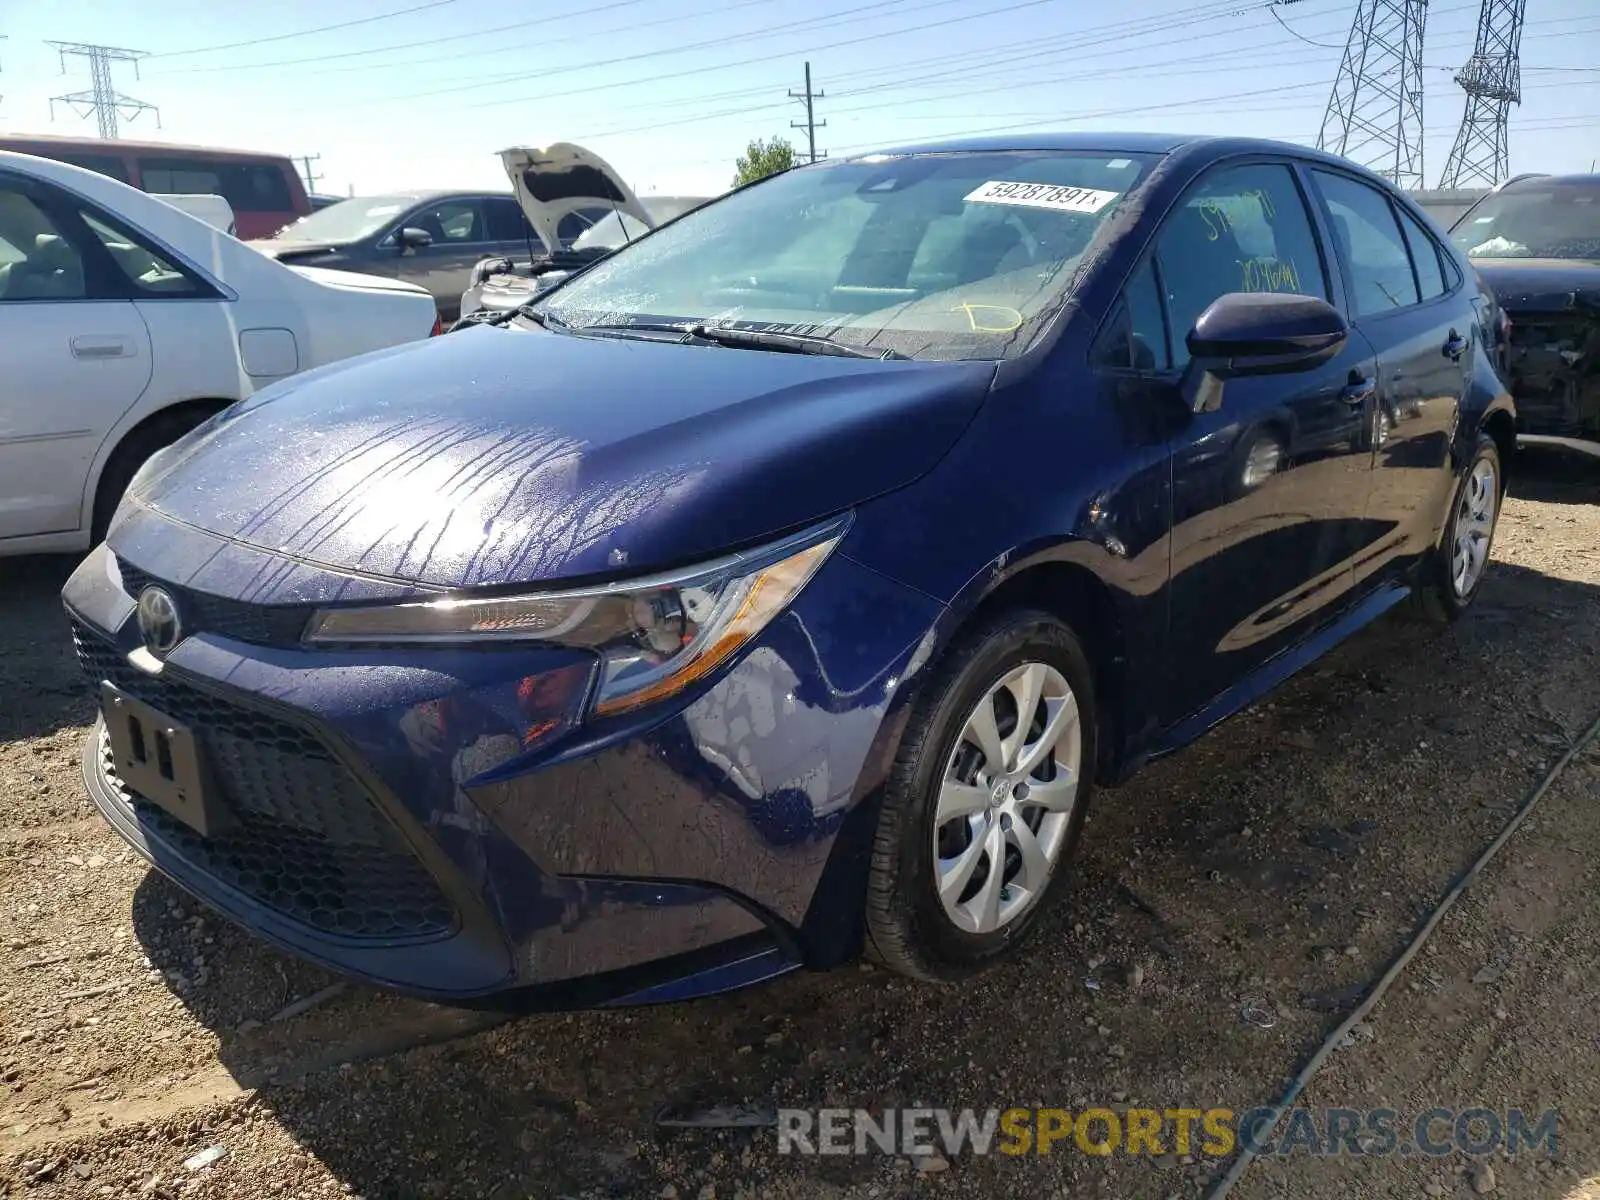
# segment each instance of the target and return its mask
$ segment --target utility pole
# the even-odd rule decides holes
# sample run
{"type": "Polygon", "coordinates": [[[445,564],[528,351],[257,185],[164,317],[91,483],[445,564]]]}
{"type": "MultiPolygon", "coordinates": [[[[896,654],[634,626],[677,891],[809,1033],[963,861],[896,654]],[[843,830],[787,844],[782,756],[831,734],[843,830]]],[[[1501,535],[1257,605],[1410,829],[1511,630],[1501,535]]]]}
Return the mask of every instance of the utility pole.
{"type": "Polygon", "coordinates": [[[67,104],[83,118],[95,112],[101,139],[114,139],[118,137],[118,115],[132,120],[144,111],[155,112],[159,129],[159,113],[155,106],[117,92],[112,75],[112,63],[117,62],[132,62],[138,78],[138,63],[148,52],[94,44],[46,41],[58,49],[64,75],[67,55],[83,57],[89,60],[91,89],[50,98],[52,119],[56,102],[67,104]]]}
{"type": "Polygon", "coordinates": [[[1466,94],[1466,103],[1461,124],[1439,184],[1444,188],[1496,185],[1509,175],[1508,109],[1521,100],[1519,54],[1521,33],[1526,0],[1483,0],[1473,54],[1455,78],[1466,94]]]}
{"type": "Polygon", "coordinates": [[[303,166],[303,174],[307,193],[315,192],[315,182],[323,176],[313,172],[312,163],[320,161],[320,154],[304,155],[298,157],[303,166]]]}
{"type": "MultiPolygon", "coordinates": [[[[791,122],[791,128],[806,130],[808,143],[809,161],[815,163],[819,157],[816,145],[816,129],[826,126],[826,121],[816,122],[814,114],[814,100],[824,98],[823,91],[813,91],[811,75],[811,66],[808,60],[804,66],[804,74],[805,84],[803,92],[788,91],[788,97],[804,101],[806,112],[805,122],[791,122]]],[[[827,158],[826,152],[821,152],[820,157],[827,158]]]]}
{"type": "Polygon", "coordinates": [[[1351,159],[1385,176],[1402,189],[1423,187],[1423,117],[1422,56],[1427,0],[1359,0],[1318,139],[1316,147],[1351,159]]]}

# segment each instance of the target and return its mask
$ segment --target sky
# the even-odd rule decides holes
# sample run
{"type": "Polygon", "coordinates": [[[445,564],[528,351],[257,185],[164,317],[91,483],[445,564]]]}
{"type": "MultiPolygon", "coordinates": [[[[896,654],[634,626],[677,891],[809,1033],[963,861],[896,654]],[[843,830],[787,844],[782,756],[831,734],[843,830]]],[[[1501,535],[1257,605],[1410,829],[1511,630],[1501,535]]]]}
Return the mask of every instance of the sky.
{"type": "MultiPolygon", "coordinates": [[[[0,5],[0,131],[96,136],[96,122],[49,98],[90,87],[87,59],[60,59],[47,40],[91,42],[146,52],[148,57],[113,67],[118,90],[158,108],[122,124],[121,136],[315,156],[316,190],[342,196],[413,187],[505,187],[496,152],[506,146],[578,141],[605,156],[639,193],[711,195],[730,184],[736,157],[752,138],[786,137],[805,150],[804,105],[787,94],[801,89],[808,59],[816,89],[817,149],[835,155],[963,133],[1095,128],[1270,136],[1314,144],[1358,0],[1298,0],[1269,10],[1260,0],[818,0],[802,6],[783,0],[600,0],[579,11],[523,0],[138,0],[81,0],[71,5],[0,5]]],[[[1600,157],[1600,0],[1532,0],[1522,41],[1523,101],[1511,121],[1511,170],[1583,171],[1600,157]]],[[[1461,117],[1464,97],[1452,77],[1472,49],[1479,0],[1431,0],[1424,44],[1425,182],[1436,184],[1461,117]]]]}

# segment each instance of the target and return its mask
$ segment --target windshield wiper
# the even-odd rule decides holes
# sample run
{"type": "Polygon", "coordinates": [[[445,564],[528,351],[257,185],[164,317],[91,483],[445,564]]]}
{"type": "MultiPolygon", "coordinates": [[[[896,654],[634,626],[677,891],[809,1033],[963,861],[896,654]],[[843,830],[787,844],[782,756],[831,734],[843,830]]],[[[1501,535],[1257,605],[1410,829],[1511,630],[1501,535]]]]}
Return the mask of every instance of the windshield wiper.
{"type": "Polygon", "coordinates": [[[626,337],[632,334],[676,334],[685,341],[703,341],[730,348],[768,349],[782,352],[825,355],[878,360],[905,360],[907,356],[892,349],[877,351],[859,348],[818,336],[775,331],[749,330],[698,323],[642,322],[600,323],[570,326],[545,313],[528,313],[532,319],[553,323],[563,331],[583,335],[626,337]]]}
{"type": "Polygon", "coordinates": [[[731,348],[767,349],[795,353],[830,355],[876,360],[905,359],[906,355],[892,349],[874,350],[847,345],[819,336],[776,331],[752,330],[692,323],[684,329],[691,336],[731,348]]]}

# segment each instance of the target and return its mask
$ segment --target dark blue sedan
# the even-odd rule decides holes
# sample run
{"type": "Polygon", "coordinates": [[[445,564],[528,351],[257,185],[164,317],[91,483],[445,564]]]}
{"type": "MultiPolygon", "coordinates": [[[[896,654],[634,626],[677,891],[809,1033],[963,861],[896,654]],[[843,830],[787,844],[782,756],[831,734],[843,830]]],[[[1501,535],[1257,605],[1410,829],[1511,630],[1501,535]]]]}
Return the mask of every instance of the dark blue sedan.
{"type": "Polygon", "coordinates": [[[439,1000],[554,1005],[684,998],[866,953],[924,979],[958,979],[1014,951],[1056,911],[1091,794],[1201,734],[1402,600],[1435,621],[1458,617],[1480,589],[1515,440],[1514,410],[1491,360],[1496,314],[1469,264],[1411,200],[1366,170],[1301,147],[1250,140],[1080,134],[950,143],[824,162],[760,181],[667,224],[558,286],[514,318],[302,374],[227,410],[148,463],[108,533],[63,590],[79,653],[102,710],[82,760],[90,795],[116,830],[171,879],[268,939],[339,971],[439,1000]]]}

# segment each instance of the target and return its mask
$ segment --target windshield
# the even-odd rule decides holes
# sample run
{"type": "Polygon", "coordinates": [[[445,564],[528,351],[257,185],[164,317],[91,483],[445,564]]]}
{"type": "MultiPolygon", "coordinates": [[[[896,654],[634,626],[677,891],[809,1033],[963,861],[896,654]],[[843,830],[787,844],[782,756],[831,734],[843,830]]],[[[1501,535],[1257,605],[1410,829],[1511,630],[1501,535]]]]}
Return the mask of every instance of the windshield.
{"type": "Polygon", "coordinates": [[[1452,241],[1473,258],[1547,258],[1600,259],[1600,184],[1532,184],[1485,197],[1450,232],[1452,241]]]}
{"type": "Polygon", "coordinates": [[[276,235],[278,239],[286,241],[340,243],[360,240],[389,225],[403,212],[416,203],[417,197],[413,195],[396,195],[346,199],[330,205],[287,226],[276,235]]]}
{"type": "Polygon", "coordinates": [[[806,333],[856,347],[931,359],[997,359],[1020,353],[1069,288],[1093,234],[1150,167],[1152,157],[1099,152],[1009,151],[874,156],[797,168],[698,209],[614,255],[552,292],[539,308],[566,326],[705,323],[806,333]]]}
{"type": "MultiPolygon", "coordinates": [[[[636,218],[619,210],[613,210],[590,226],[571,244],[574,251],[595,248],[616,249],[648,232],[650,228],[636,218]]],[[[642,197],[640,202],[655,224],[662,224],[707,201],[706,197],[642,197]]]]}

